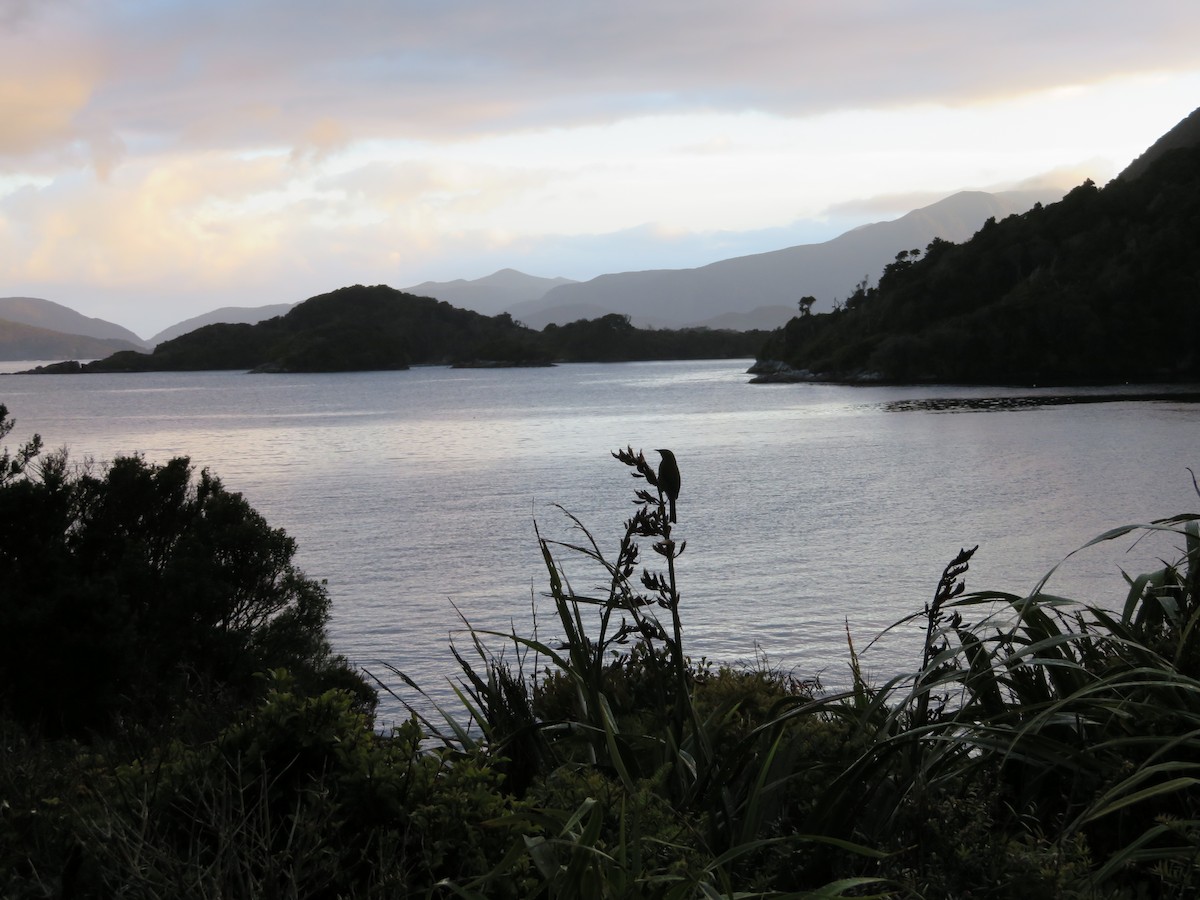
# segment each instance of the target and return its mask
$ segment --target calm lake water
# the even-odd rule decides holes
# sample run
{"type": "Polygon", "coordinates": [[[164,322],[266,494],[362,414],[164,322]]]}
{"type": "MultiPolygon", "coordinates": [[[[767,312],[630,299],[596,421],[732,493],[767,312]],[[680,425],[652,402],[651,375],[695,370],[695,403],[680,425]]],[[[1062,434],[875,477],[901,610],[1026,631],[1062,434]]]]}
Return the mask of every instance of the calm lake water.
{"type": "MultiPolygon", "coordinates": [[[[38,431],[48,447],[68,446],[74,459],[140,453],[159,462],[180,454],[209,469],[299,543],[298,562],[310,576],[326,579],[334,602],[332,632],[336,650],[393,684],[382,663],[402,669],[443,697],[456,670],[446,644],[453,633],[465,647],[458,610],[478,627],[529,632],[535,607],[542,638],[553,635],[534,523],[549,537],[578,540],[557,503],[583,520],[607,552],[614,551],[637,485],[610,450],[673,447],[683,474],[676,535],[689,543],[678,565],[689,654],[719,660],[766,659],[834,686],[846,683],[846,627],[861,651],[887,625],[925,604],[947,562],[963,547],[978,545],[967,588],[1026,592],[1069,552],[1111,527],[1200,508],[1187,467],[1200,470],[1200,406],[1184,396],[1151,401],[1108,396],[1136,389],[1043,390],[946,387],[750,386],[746,360],[562,366],[544,369],[476,370],[421,368],[405,372],[322,375],[168,374],[0,377],[0,398],[17,422],[9,447],[38,431]],[[1104,402],[1047,403],[1062,394],[1104,402]]],[[[1124,595],[1120,569],[1140,572],[1171,546],[1126,540],[1077,554],[1054,576],[1052,591],[1115,604],[1124,595]]],[[[862,654],[867,668],[880,678],[911,667],[919,629],[916,625],[891,633],[862,654]]],[[[603,583],[600,571],[567,558],[568,573],[579,590],[603,583]]],[[[380,718],[400,716],[397,704],[385,704],[380,718]]]]}

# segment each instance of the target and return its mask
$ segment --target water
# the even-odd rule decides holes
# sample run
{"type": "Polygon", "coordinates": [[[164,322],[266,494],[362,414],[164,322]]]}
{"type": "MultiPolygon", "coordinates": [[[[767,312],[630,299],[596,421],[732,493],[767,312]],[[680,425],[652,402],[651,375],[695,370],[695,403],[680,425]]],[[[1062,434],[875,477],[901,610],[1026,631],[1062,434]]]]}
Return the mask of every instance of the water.
{"type": "MultiPolygon", "coordinates": [[[[49,448],[68,445],[75,459],[137,452],[156,462],[187,454],[299,541],[298,562],[311,577],[327,579],[334,606],[331,631],[336,650],[393,684],[382,664],[396,665],[443,697],[456,671],[446,641],[461,630],[460,613],[479,627],[530,632],[535,605],[543,638],[554,631],[541,596],[546,580],[534,532],[574,542],[581,538],[554,503],[577,515],[611,554],[638,484],[609,453],[621,447],[673,447],[683,472],[677,535],[689,543],[679,563],[686,647],[694,657],[743,661],[761,653],[774,663],[837,685],[847,678],[846,626],[860,651],[890,623],[921,608],[959,547],[980,546],[967,577],[969,587],[1025,592],[1067,553],[1111,527],[1198,508],[1187,466],[1200,469],[1195,439],[1200,411],[1191,394],[1152,401],[1125,398],[1112,389],[1068,392],[1106,402],[1050,404],[1062,392],[949,387],[750,386],[744,360],[564,366],[549,369],[461,370],[422,368],[405,372],[261,376],[227,373],[0,377],[0,398],[17,422],[9,447],[39,431],[49,448]]],[[[1170,546],[1125,540],[1072,557],[1050,585],[1060,592],[1112,604],[1122,599],[1120,567],[1141,572],[1170,546]]],[[[911,665],[919,627],[893,632],[863,653],[867,668],[881,677],[911,665]]],[[[579,591],[601,586],[603,573],[568,558],[568,572],[579,591]]],[[[397,704],[384,704],[383,717],[400,715],[397,704]]]]}

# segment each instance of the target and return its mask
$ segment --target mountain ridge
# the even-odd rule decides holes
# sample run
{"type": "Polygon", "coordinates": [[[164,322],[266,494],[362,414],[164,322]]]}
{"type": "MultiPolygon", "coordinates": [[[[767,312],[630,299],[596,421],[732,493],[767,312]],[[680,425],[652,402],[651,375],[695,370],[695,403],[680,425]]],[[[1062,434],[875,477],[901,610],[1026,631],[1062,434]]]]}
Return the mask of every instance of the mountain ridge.
{"type": "Polygon", "coordinates": [[[85,335],[69,334],[7,319],[0,318],[0,361],[14,361],[69,358],[76,359],[99,359],[124,350],[136,351],[144,349],[143,345],[115,338],[97,338],[85,335]]]}
{"type": "Polygon", "coordinates": [[[130,330],[109,321],[84,315],[62,304],[49,300],[24,296],[0,297],[0,319],[70,336],[81,336],[103,340],[114,339],[126,342],[136,347],[148,348],[147,342],[130,330]]]}
{"type": "Polygon", "coordinates": [[[1158,160],[1170,150],[1194,147],[1200,144],[1200,109],[1199,107],[1158,139],[1144,152],[1129,164],[1116,178],[1123,180],[1132,180],[1141,176],[1158,160]]]}
{"type": "MultiPolygon", "coordinates": [[[[705,326],[729,314],[745,314],[761,306],[792,310],[801,296],[817,296],[816,312],[832,309],[838,297],[848,296],[861,279],[878,276],[899,250],[923,247],[935,238],[956,241],[968,239],[986,220],[1028,210],[1038,203],[1061,199],[1062,191],[1018,191],[995,194],[979,191],[962,191],[893,220],[862,225],[822,243],[805,244],[726,259],[688,269],[656,269],[600,275],[588,281],[553,288],[539,300],[516,306],[507,311],[535,328],[555,321],[562,325],[563,313],[585,308],[630,315],[635,325],[658,327],[705,326]]],[[[788,317],[768,323],[760,321],[756,327],[780,327],[788,317]]]]}
{"type": "Polygon", "coordinates": [[[531,275],[512,268],[504,268],[482,278],[473,280],[457,279],[446,282],[426,281],[400,290],[418,296],[430,296],[485,315],[493,315],[510,311],[510,307],[535,300],[553,288],[578,282],[560,277],[549,278],[531,275]]]}
{"type": "Polygon", "coordinates": [[[222,307],[184,320],[157,333],[146,342],[151,347],[170,340],[207,325],[216,324],[251,324],[285,314],[297,304],[294,303],[281,303],[255,307],[233,306],[222,307]]]}

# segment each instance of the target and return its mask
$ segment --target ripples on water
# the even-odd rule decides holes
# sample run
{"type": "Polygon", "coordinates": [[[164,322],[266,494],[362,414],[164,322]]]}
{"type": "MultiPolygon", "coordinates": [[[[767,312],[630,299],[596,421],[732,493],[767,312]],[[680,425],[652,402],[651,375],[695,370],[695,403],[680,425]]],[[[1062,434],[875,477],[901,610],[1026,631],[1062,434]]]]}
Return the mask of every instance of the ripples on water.
{"type": "MultiPolygon", "coordinates": [[[[637,482],[608,454],[619,447],[674,447],[683,473],[677,536],[689,542],[680,565],[686,646],[694,657],[751,660],[761,650],[771,662],[836,685],[846,682],[846,626],[860,649],[890,623],[923,607],[946,563],[963,547],[978,545],[967,586],[1024,593],[1067,553],[1111,526],[1197,509],[1187,468],[1200,465],[1194,442],[1200,411],[1195,393],[1115,389],[1055,391],[747,384],[746,361],[564,366],[548,369],[470,370],[423,368],[406,372],[254,376],[232,373],[0,377],[0,397],[18,422],[12,441],[40,431],[48,447],[69,445],[75,459],[138,452],[157,462],[182,454],[212,470],[300,544],[298,560],[310,576],[326,579],[334,602],[332,633],[336,649],[382,677],[384,662],[398,666],[444,697],[454,669],[446,638],[460,628],[456,609],[481,628],[530,631],[535,606],[544,638],[553,624],[540,598],[546,579],[534,535],[534,520],[548,537],[578,540],[556,502],[585,521],[607,552],[613,552],[637,482]]],[[[1051,584],[1061,593],[1117,602],[1122,588],[1118,565],[1138,572],[1171,548],[1129,541],[1088,551],[1068,563],[1051,584]]],[[[911,666],[920,630],[915,624],[880,639],[863,659],[881,677],[911,666]]],[[[602,573],[567,559],[576,589],[599,587],[602,573]]],[[[383,717],[402,714],[392,703],[383,717]]]]}

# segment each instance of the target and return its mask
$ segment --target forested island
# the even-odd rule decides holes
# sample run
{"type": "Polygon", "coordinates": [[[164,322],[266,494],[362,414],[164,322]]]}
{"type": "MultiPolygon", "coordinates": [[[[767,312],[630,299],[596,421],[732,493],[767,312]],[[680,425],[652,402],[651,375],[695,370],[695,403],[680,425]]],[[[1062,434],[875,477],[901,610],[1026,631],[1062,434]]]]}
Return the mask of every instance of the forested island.
{"type": "Polygon", "coordinates": [[[936,240],[924,249],[901,250],[873,287],[864,279],[840,306],[830,313],[810,314],[811,297],[800,301],[800,314],[771,336],[759,352],[755,368],[767,380],[798,380],[1052,384],[1200,381],[1200,259],[1196,235],[1200,234],[1200,147],[1172,149],[1100,188],[1089,181],[1071,191],[1062,201],[988,223],[963,245],[936,240]]]}
{"type": "Polygon", "coordinates": [[[384,285],[370,286],[354,285],[308,299],[283,315],[254,324],[211,324],[158,345],[151,354],[126,350],[89,363],[64,363],[38,368],[42,373],[243,370],[259,372],[325,372],[404,369],[414,365],[502,366],[550,365],[556,362],[606,362],[662,359],[752,358],[767,333],[704,329],[655,330],[635,328],[626,316],[614,314],[533,331],[506,314],[487,316],[430,298],[412,295],[384,285]]]}

